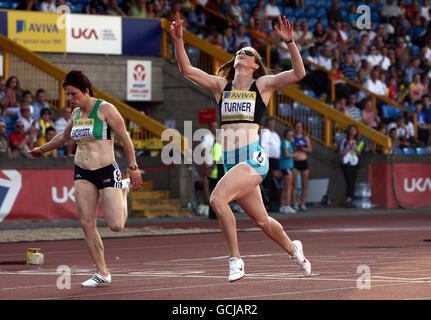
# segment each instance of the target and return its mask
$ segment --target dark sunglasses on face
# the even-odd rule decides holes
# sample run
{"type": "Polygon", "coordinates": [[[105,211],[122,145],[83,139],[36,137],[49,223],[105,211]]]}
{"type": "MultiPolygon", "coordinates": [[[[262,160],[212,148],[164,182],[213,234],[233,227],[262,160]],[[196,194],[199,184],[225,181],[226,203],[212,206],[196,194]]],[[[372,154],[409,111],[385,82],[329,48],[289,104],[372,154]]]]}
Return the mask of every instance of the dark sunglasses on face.
{"type": "Polygon", "coordinates": [[[24,125],[17,125],[14,127],[19,128],[24,128],[24,125]]]}
{"type": "Polygon", "coordinates": [[[253,57],[255,56],[253,51],[249,50],[241,50],[237,52],[236,55],[237,56],[241,54],[243,52],[248,56],[253,57]]]}

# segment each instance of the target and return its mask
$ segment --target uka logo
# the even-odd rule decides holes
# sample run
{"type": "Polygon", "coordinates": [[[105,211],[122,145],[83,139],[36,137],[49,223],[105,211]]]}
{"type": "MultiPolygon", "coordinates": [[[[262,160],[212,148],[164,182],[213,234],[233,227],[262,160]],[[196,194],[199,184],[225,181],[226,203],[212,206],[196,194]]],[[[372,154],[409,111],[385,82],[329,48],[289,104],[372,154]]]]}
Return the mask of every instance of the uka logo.
{"type": "Polygon", "coordinates": [[[68,188],[65,186],[63,186],[61,195],[59,195],[59,193],[56,187],[53,187],[51,188],[52,200],[57,203],[64,203],[68,201],[69,199],[74,202],[75,202],[74,191],[74,187],[72,187],[69,191],[68,188]]]}
{"type": "Polygon", "coordinates": [[[21,189],[22,183],[22,178],[20,173],[16,170],[2,170],[0,173],[0,222],[4,220],[4,219],[10,212],[21,189]]]}
{"type": "Polygon", "coordinates": [[[94,38],[96,40],[100,39],[99,38],[95,30],[96,29],[89,29],[87,28],[83,29],[79,28],[79,29],[72,28],[72,36],[74,39],[78,39],[83,38],[87,40],[94,38]]]}
{"type": "Polygon", "coordinates": [[[421,192],[425,192],[427,189],[431,192],[431,179],[429,178],[425,178],[425,179],[421,177],[422,178],[411,178],[411,180],[409,184],[409,179],[407,178],[404,179],[404,190],[409,193],[417,191],[421,192]]]}

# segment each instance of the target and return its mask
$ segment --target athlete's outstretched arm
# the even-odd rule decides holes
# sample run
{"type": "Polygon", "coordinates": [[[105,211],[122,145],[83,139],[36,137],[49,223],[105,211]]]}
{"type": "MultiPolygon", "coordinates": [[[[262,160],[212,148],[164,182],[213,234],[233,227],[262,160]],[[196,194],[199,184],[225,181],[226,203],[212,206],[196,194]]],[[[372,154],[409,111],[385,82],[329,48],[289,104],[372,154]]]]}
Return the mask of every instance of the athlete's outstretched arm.
{"type": "Polygon", "coordinates": [[[33,148],[33,149],[29,151],[29,153],[33,158],[37,159],[41,157],[44,153],[54,149],[61,148],[66,143],[69,141],[71,132],[73,125],[73,120],[75,116],[78,109],[77,107],[72,114],[72,116],[68,123],[63,131],[59,133],[50,141],[43,145],[39,147],[33,148]]]}
{"type": "Polygon", "coordinates": [[[224,83],[227,82],[222,78],[214,75],[210,75],[202,70],[191,65],[190,61],[185,50],[183,40],[183,34],[182,27],[183,23],[180,19],[180,14],[178,11],[176,14],[176,20],[172,24],[170,28],[170,33],[175,45],[175,51],[180,70],[185,76],[200,86],[205,88],[213,92],[216,96],[222,93],[224,83]]]}
{"type": "MultiPolygon", "coordinates": [[[[282,72],[276,75],[263,76],[261,80],[263,91],[269,91],[273,92],[286,87],[301,80],[306,74],[301,55],[295,43],[293,42],[287,42],[288,49],[291,55],[292,65],[292,70],[282,72]]],[[[278,18],[280,24],[280,28],[276,27],[275,26],[275,30],[284,41],[289,41],[293,39],[293,23],[289,22],[284,15],[283,20],[280,15],[278,18]]]]}

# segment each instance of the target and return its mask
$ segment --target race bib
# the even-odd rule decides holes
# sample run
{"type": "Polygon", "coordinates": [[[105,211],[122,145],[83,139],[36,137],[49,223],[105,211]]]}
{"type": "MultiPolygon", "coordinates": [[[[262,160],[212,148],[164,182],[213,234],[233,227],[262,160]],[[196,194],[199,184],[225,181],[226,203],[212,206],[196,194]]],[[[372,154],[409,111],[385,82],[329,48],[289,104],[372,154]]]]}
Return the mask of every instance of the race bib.
{"type": "Polygon", "coordinates": [[[240,91],[235,90],[231,91],[223,91],[223,99],[221,107],[221,121],[248,121],[253,122],[254,120],[255,106],[257,93],[253,91],[240,91]]]}
{"type": "Polygon", "coordinates": [[[95,141],[95,138],[93,134],[94,123],[94,119],[78,119],[73,121],[73,127],[71,133],[71,137],[77,145],[78,144],[84,144],[95,141]]]}

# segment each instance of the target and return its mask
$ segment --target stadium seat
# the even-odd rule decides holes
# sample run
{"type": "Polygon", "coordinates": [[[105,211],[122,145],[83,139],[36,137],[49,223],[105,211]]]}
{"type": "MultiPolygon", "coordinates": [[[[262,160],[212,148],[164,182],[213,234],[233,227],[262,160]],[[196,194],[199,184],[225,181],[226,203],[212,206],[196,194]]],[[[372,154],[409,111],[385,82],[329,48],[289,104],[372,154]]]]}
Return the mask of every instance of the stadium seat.
{"type": "Polygon", "coordinates": [[[410,155],[412,154],[416,154],[415,150],[412,148],[403,148],[402,150],[404,155],[405,154],[410,155]]]}
{"type": "Polygon", "coordinates": [[[309,18],[308,21],[309,30],[314,30],[315,26],[317,22],[317,19],[313,17],[314,18],[309,18]]]}
{"type": "Polygon", "coordinates": [[[294,11],[294,16],[298,19],[304,18],[305,16],[305,12],[303,8],[295,8],[294,11]]]}
{"type": "Polygon", "coordinates": [[[317,10],[315,9],[317,8],[312,7],[311,8],[307,8],[306,12],[305,13],[305,14],[307,18],[315,18],[317,10]]]}
{"type": "Polygon", "coordinates": [[[293,15],[293,12],[294,14],[293,8],[289,7],[286,7],[285,9],[284,7],[283,14],[286,15],[289,20],[293,15]]]}
{"type": "Polygon", "coordinates": [[[392,119],[399,115],[403,115],[403,111],[402,110],[397,108],[390,105],[383,105],[382,108],[382,117],[385,119],[392,119]]]}
{"type": "Polygon", "coordinates": [[[0,2],[0,9],[10,9],[10,3],[8,2],[0,2]]]}
{"type": "Polygon", "coordinates": [[[403,153],[401,149],[399,148],[395,148],[394,150],[394,154],[402,154],[403,153]]]}
{"type": "Polygon", "coordinates": [[[315,95],[314,91],[310,90],[304,90],[304,93],[314,98],[316,98],[316,93],[315,95]]]}
{"type": "Polygon", "coordinates": [[[326,8],[325,1],[326,0],[317,0],[315,3],[315,7],[318,8],[326,8]]]}
{"type": "Polygon", "coordinates": [[[428,154],[428,152],[426,148],[425,148],[420,147],[416,148],[416,154],[428,154]]]}
{"type": "Polygon", "coordinates": [[[317,8],[316,17],[316,18],[320,19],[321,18],[326,18],[327,14],[327,12],[325,8],[319,8],[318,10],[317,8]]]}

